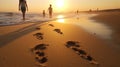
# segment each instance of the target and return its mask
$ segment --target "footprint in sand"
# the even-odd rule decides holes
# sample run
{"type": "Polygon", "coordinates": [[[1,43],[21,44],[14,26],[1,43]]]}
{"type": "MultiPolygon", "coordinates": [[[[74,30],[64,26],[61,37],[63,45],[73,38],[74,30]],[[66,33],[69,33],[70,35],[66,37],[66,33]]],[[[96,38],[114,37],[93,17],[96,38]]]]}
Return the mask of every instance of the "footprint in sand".
{"type": "Polygon", "coordinates": [[[79,42],[75,41],[69,41],[67,42],[66,43],[66,47],[70,48],[71,47],[75,47],[73,46],[77,47],[80,47],[79,42]]]}
{"type": "Polygon", "coordinates": [[[99,65],[99,63],[95,61],[97,60],[93,59],[94,58],[89,55],[89,53],[88,55],[86,51],[80,48],[81,46],[80,47],[79,42],[75,41],[67,41],[65,46],[68,48],[70,48],[74,51],[79,55],[81,56],[79,57],[86,59],[88,61],[90,61],[88,62],[95,65],[99,65]]]}
{"type": "Polygon", "coordinates": [[[37,62],[38,67],[39,66],[46,67],[46,64],[48,60],[46,55],[44,51],[48,48],[46,47],[50,45],[47,44],[39,44],[37,45],[33,48],[31,50],[35,55],[35,59],[37,62]]]}
{"type": "Polygon", "coordinates": [[[36,60],[38,63],[38,65],[43,66],[44,65],[45,66],[48,60],[46,56],[40,58],[36,58],[36,60]]]}
{"type": "Polygon", "coordinates": [[[46,55],[45,54],[43,51],[42,51],[38,51],[34,53],[39,56],[41,57],[46,55]]]}
{"type": "Polygon", "coordinates": [[[32,49],[35,51],[40,50],[44,50],[48,47],[46,46],[50,46],[47,44],[39,44],[32,49]]]}
{"type": "Polygon", "coordinates": [[[63,34],[63,31],[62,33],[60,29],[54,29],[54,31],[60,34],[63,34]]]}
{"type": "Polygon", "coordinates": [[[37,39],[42,40],[43,40],[43,33],[35,33],[37,34],[33,34],[34,37],[35,35],[37,39]]]}
{"type": "Polygon", "coordinates": [[[39,30],[42,29],[38,27],[34,29],[39,30]]]}
{"type": "Polygon", "coordinates": [[[49,24],[49,26],[54,27],[56,27],[52,24],[49,24]]]}

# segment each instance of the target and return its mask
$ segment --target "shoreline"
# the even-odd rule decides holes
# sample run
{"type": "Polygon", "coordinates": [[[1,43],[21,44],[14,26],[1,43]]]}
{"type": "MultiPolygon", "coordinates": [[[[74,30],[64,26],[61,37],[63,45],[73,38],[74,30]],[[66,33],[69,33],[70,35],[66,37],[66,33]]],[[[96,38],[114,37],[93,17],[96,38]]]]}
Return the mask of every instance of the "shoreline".
{"type": "Polygon", "coordinates": [[[119,27],[120,23],[119,24],[120,20],[119,18],[120,16],[120,12],[99,12],[101,13],[96,13],[99,15],[92,17],[91,18],[91,19],[96,21],[97,22],[103,23],[108,26],[109,26],[112,31],[113,29],[113,34],[112,35],[113,41],[116,45],[120,45],[120,37],[119,33],[120,35],[119,29],[120,31],[120,25],[119,27]]]}
{"type": "MultiPolygon", "coordinates": [[[[1,52],[0,61],[1,61],[0,65],[3,67],[20,67],[18,66],[25,67],[34,67],[38,66],[36,64],[35,56],[30,50],[37,45],[42,43],[49,44],[49,45],[45,51],[45,52],[48,57],[47,67],[89,67],[96,67],[96,65],[93,65],[91,64],[87,61],[83,59],[73,51],[70,49],[66,48],[65,44],[66,42],[71,40],[75,41],[79,41],[80,43],[81,48],[83,49],[97,61],[101,65],[98,67],[118,67],[120,66],[119,61],[120,63],[119,57],[120,55],[116,48],[110,46],[110,44],[102,39],[90,34],[83,29],[79,27],[72,24],[67,24],[61,23],[50,21],[50,23],[46,23],[43,25],[39,24],[35,26],[32,26],[28,24],[11,26],[0,27],[0,30],[4,30],[3,34],[8,34],[8,35],[1,40],[9,43],[5,43],[4,46],[0,47],[0,54],[1,52]],[[43,40],[40,40],[38,39],[34,36],[33,35],[37,33],[43,33],[43,40]],[[60,29],[63,33],[64,34],[60,34],[53,30],[56,29],[60,29]],[[49,24],[53,24],[55,26],[50,26],[49,24]],[[10,29],[9,30],[9,31],[6,30],[10,29]],[[12,34],[9,34],[10,32],[12,34]],[[16,31],[18,32],[13,32],[16,31]]],[[[64,22],[68,22],[70,21],[66,21],[64,22]]],[[[113,43],[112,45],[114,45],[113,43]]]]}

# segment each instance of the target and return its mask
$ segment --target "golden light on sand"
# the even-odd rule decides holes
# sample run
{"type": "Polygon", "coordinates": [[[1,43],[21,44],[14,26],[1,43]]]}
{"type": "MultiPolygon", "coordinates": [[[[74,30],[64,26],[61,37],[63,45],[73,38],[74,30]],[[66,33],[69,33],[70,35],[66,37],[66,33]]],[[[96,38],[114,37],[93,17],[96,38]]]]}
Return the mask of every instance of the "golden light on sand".
{"type": "Polygon", "coordinates": [[[64,19],[58,19],[57,21],[61,23],[64,23],[64,19]]]}
{"type": "Polygon", "coordinates": [[[64,16],[62,15],[58,15],[57,18],[58,18],[57,22],[62,23],[64,23],[64,16]]]}

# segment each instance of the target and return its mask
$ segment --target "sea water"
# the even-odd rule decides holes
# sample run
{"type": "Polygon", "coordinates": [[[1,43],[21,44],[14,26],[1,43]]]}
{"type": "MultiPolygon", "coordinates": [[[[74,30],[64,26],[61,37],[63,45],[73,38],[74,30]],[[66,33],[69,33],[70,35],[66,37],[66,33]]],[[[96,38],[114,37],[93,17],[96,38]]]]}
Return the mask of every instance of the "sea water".
{"type": "Polygon", "coordinates": [[[3,12],[5,13],[0,13],[0,26],[13,25],[28,23],[35,23],[39,22],[39,23],[51,21],[56,21],[57,19],[57,21],[62,23],[71,24],[79,26],[79,27],[84,29],[86,31],[91,34],[93,34],[105,39],[110,39],[112,34],[112,31],[109,26],[106,25],[101,22],[96,22],[95,20],[91,20],[90,18],[97,15],[98,14],[91,14],[83,13],[79,14],[69,13],[65,14],[67,13],[61,14],[54,14],[52,18],[49,18],[49,17],[47,14],[46,17],[43,17],[42,14],[34,14],[32,13],[26,14],[26,19],[24,22],[22,19],[22,15],[19,13],[3,12]],[[70,19],[70,21],[63,21],[67,19],[70,19]]]}
{"type": "Polygon", "coordinates": [[[60,17],[57,21],[61,23],[63,23],[75,25],[83,29],[89,33],[104,39],[111,39],[112,38],[111,35],[112,37],[112,32],[113,32],[110,27],[105,24],[101,22],[98,22],[90,18],[96,16],[99,14],[92,14],[84,13],[80,13],[82,14],[77,14],[69,18],[65,19],[64,18],[64,14],[63,16],[61,15],[57,16],[60,17]]]}
{"type": "Polygon", "coordinates": [[[112,32],[113,32],[109,26],[101,22],[97,22],[96,20],[91,19],[91,17],[98,15],[96,14],[82,14],[84,15],[76,16],[77,19],[78,20],[71,24],[74,24],[82,28],[87,31],[87,32],[100,37],[101,38],[107,39],[111,39],[112,32]]]}
{"type": "MultiPolygon", "coordinates": [[[[43,15],[39,13],[30,13],[26,14],[26,20],[22,20],[22,14],[18,13],[6,12],[1,12],[0,15],[0,26],[10,25],[14,25],[24,23],[30,23],[43,22],[55,20],[57,19],[58,14],[54,14],[52,18],[49,18],[48,14],[46,14],[46,17],[43,17],[43,15]]],[[[71,15],[73,14],[66,15],[68,14],[64,14],[64,16],[69,16],[70,18],[70,15],[73,16],[71,15]]]]}

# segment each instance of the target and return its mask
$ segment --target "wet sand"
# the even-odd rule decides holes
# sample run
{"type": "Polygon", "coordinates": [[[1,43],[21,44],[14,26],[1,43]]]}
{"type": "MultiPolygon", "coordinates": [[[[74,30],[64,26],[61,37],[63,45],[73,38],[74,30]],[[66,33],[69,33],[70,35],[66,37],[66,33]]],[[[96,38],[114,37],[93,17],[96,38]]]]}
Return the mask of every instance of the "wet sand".
{"type": "Polygon", "coordinates": [[[93,20],[97,20],[95,21],[98,22],[103,23],[107,25],[112,29],[113,33],[112,35],[113,39],[112,41],[117,45],[120,45],[120,18],[119,20],[120,16],[120,12],[118,11],[119,12],[115,11],[117,12],[101,12],[97,13],[98,15],[94,17],[92,17],[93,20]]]}
{"type": "Polygon", "coordinates": [[[34,25],[30,24],[26,25],[26,24],[11,26],[0,27],[0,30],[2,30],[4,31],[4,33],[0,34],[0,41],[1,39],[0,48],[0,66],[3,67],[38,67],[38,64],[36,60],[35,59],[35,54],[30,50],[33,48],[37,45],[42,43],[49,44],[45,50],[45,55],[46,55],[48,60],[45,65],[47,66],[45,67],[97,67],[96,65],[92,64],[91,64],[86,60],[82,58],[72,50],[68,48],[65,46],[66,42],[71,40],[74,41],[78,41],[82,49],[83,49],[97,61],[100,65],[99,67],[120,67],[120,63],[119,65],[120,60],[120,56],[119,51],[115,47],[111,47],[110,45],[114,45],[100,38],[95,36],[95,35],[90,34],[81,28],[77,26],[70,24],[59,23],[56,21],[52,22],[52,20],[50,23],[38,24],[37,25],[33,24],[34,25]],[[37,33],[42,33],[43,39],[38,39],[34,36],[33,35],[37,33]],[[53,24],[55,26],[50,26],[49,24],[53,24]],[[56,29],[61,29],[57,31],[53,31],[56,29]],[[59,32],[59,31],[63,33],[61,35],[59,32]],[[6,30],[9,29],[9,31],[5,31],[4,30],[6,30]],[[18,32],[13,32],[16,31],[18,32]],[[8,33],[10,34],[5,34],[8,33]],[[29,27],[26,27],[27,26],[29,27]],[[38,29],[39,28],[41,29],[38,29]]]}

